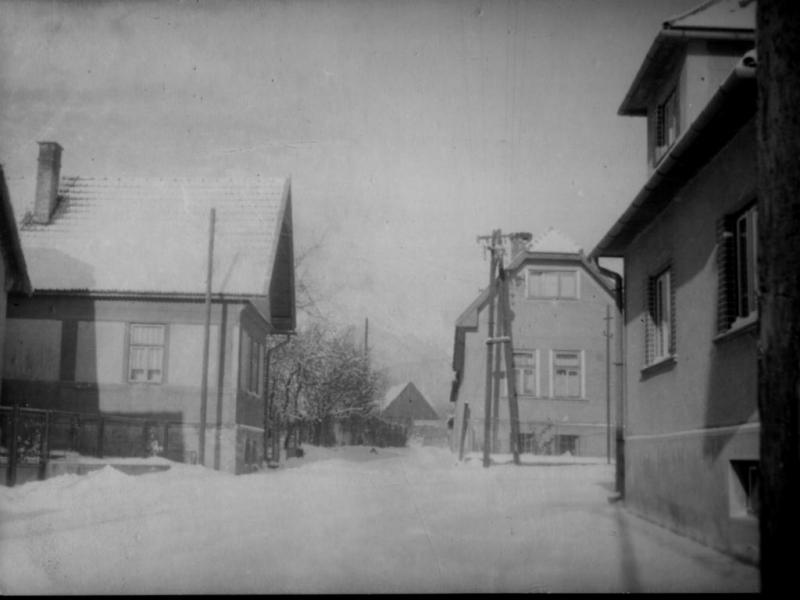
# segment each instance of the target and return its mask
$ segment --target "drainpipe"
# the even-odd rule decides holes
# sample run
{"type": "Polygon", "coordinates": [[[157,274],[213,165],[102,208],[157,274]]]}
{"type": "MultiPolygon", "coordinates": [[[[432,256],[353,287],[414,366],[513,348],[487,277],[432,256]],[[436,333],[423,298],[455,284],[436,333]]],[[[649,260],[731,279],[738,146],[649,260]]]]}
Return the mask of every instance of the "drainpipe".
{"type": "Polygon", "coordinates": [[[618,500],[624,498],[625,483],[624,479],[625,473],[624,462],[625,458],[624,443],[625,388],[624,351],[624,289],[622,276],[615,272],[601,267],[596,256],[595,264],[602,274],[614,280],[615,303],[617,308],[615,334],[617,339],[615,364],[617,375],[617,414],[615,430],[615,449],[616,453],[615,476],[615,488],[618,500]]]}

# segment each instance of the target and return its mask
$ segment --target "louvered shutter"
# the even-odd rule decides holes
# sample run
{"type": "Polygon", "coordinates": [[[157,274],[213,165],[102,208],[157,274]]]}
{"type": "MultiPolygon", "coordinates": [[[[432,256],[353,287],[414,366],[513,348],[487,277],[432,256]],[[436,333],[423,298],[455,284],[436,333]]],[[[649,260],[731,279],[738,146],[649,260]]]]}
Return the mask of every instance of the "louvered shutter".
{"type": "Polygon", "coordinates": [[[729,329],[736,315],[736,285],[735,262],[735,238],[733,234],[733,223],[730,216],[724,216],[717,220],[717,260],[718,282],[717,315],[717,332],[721,333],[729,329]]]}
{"type": "Polygon", "coordinates": [[[677,338],[676,334],[677,330],[676,305],[676,280],[674,274],[674,267],[670,266],[667,275],[669,283],[669,310],[670,328],[669,351],[669,355],[675,355],[676,351],[676,344],[677,338]]]}
{"type": "Polygon", "coordinates": [[[654,320],[656,296],[655,289],[655,278],[647,277],[644,288],[644,296],[645,304],[644,309],[645,357],[645,364],[649,364],[654,361],[655,351],[655,325],[654,320]]]}

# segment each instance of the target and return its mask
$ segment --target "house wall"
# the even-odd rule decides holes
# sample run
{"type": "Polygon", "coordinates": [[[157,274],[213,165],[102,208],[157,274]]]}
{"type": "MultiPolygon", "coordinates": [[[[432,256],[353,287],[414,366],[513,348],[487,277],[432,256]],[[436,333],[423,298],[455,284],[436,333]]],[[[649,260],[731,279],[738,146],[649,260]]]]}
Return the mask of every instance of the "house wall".
{"type": "MultiPolygon", "coordinates": [[[[539,266],[528,262],[515,272],[510,285],[511,310],[514,314],[513,329],[515,352],[538,351],[539,394],[518,394],[520,430],[524,434],[528,429],[526,422],[553,422],[558,424],[547,435],[577,435],[581,438],[578,450],[579,454],[599,456],[606,454],[606,348],[605,327],[606,307],[610,307],[612,320],[616,312],[612,297],[577,261],[547,262],[547,268],[578,268],[580,297],[576,300],[552,300],[526,298],[524,271],[528,266],[539,266]],[[557,350],[574,350],[583,352],[584,393],[581,399],[552,398],[551,353],[557,350]]],[[[470,430],[467,436],[467,450],[482,447],[485,395],[486,341],[488,329],[488,311],[485,306],[478,314],[478,330],[466,334],[464,368],[456,407],[453,432],[456,447],[463,422],[464,402],[470,405],[470,430]]],[[[510,431],[507,396],[502,395],[499,404],[499,451],[508,452],[510,431]]],[[[612,369],[612,424],[616,385],[612,369]]],[[[613,366],[616,345],[612,343],[610,360],[613,366]]],[[[609,331],[615,331],[613,319],[609,331]]]]}
{"type": "MultiPolygon", "coordinates": [[[[6,263],[4,255],[2,255],[2,250],[0,250],[0,365],[2,364],[4,347],[6,320],[7,292],[7,280],[6,263]]],[[[2,378],[0,378],[0,398],[2,393],[2,378]]]]}
{"type": "Polygon", "coordinates": [[[626,504],[634,511],[726,551],[752,557],[757,548],[757,521],[751,517],[733,517],[731,491],[736,485],[731,459],[758,459],[757,364],[755,328],[719,337],[717,333],[717,222],[721,216],[739,209],[754,199],[756,175],[755,130],[752,120],[681,192],[660,216],[634,240],[625,253],[627,410],[626,417],[626,504]],[[668,263],[672,265],[675,291],[676,359],[644,369],[646,279],[656,274],[668,263]]]}
{"type": "MultiPolygon", "coordinates": [[[[184,423],[187,428],[196,427],[200,420],[200,391],[202,374],[205,307],[203,303],[84,299],[72,297],[40,297],[14,300],[10,306],[5,346],[3,403],[87,413],[126,414],[184,423]],[[132,322],[167,324],[162,383],[129,383],[127,379],[128,326],[132,322]]],[[[237,406],[239,355],[239,328],[243,305],[239,303],[213,303],[212,308],[209,353],[207,420],[211,442],[206,451],[212,453],[217,469],[238,470],[237,421],[247,421],[237,406]],[[227,438],[230,444],[220,446],[227,438]]],[[[198,450],[197,434],[180,436],[186,453],[198,450]]],[[[263,401],[250,398],[250,413],[259,413],[258,425],[263,426],[263,401]]]]}

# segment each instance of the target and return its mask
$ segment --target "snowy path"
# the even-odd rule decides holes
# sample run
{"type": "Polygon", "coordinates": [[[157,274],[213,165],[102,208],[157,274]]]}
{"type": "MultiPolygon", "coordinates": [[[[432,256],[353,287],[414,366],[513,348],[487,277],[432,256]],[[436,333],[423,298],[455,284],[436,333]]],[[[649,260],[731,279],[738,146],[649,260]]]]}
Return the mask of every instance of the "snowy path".
{"type": "Polygon", "coordinates": [[[0,488],[0,594],[370,592],[489,592],[758,591],[758,570],[634,517],[607,501],[613,473],[608,465],[525,466],[497,465],[485,470],[476,462],[457,465],[448,451],[427,448],[383,449],[371,455],[366,448],[308,449],[307,459],[291,459],[288,469],[237,477],[178,464],[167,472],[131,477],[109,468],[82,477],[65,476],[12,489],[0,488]]]}

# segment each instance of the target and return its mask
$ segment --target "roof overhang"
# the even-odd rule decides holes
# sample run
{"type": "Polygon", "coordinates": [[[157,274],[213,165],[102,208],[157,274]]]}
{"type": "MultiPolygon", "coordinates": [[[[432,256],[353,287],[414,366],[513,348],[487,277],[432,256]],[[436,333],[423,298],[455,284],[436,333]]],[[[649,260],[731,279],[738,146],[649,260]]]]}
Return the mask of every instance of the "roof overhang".
{"type": "Polygon", "coordinates": [[[755,52],[748,52],[720,87],[703,110],[680,138],[654,171],[628,208],[590,254],[592,261],[602,256],[611,257],[622,257],[626,249],[639,232],[651,222],[669,204],[676,194],[691,179],[714,157],[755,114],[756,108],[755,52]]]}

